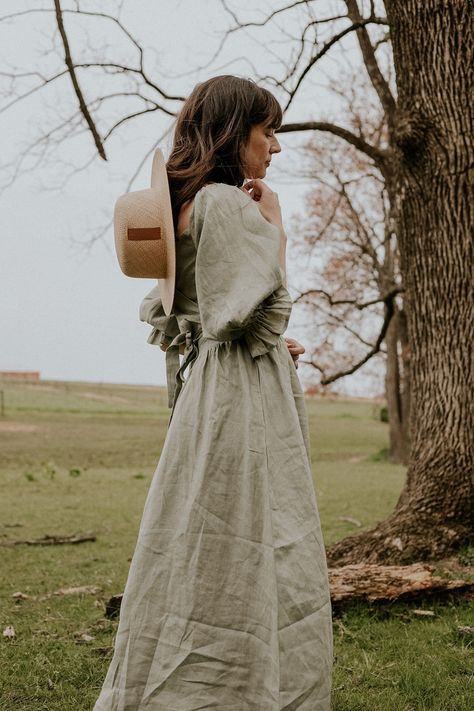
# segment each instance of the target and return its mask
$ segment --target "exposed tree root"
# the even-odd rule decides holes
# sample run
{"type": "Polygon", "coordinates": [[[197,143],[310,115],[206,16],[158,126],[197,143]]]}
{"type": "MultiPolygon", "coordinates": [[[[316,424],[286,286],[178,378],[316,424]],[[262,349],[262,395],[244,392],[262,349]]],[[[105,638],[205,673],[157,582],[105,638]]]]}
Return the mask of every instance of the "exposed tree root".
{"type": "Polygon", "coordinates": [[[329,567],[338,567],[358,563],[394,565],[408,564],[420,561],[435,561],[446,557],[454,552],[463,544],[473,539],[473,529],[451,521],[448,525],[437,522],[431,517],[404,513],[395,511],[386,519],[370,530],[353,534],[330,546],[326,552],[329,567]]]}

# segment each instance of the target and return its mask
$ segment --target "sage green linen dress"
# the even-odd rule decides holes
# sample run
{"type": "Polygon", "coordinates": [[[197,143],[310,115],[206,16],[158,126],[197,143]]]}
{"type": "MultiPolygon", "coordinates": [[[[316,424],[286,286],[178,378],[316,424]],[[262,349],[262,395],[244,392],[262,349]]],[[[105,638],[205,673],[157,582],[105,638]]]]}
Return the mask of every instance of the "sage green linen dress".
{"type": "Polygon", "coordinates": [[[166,353],[171,413],[166,438],[149,490],[125,589],[112,659],[94,711],[284,711],[329,711],[333,656],[331,607],[325,551],[311,472],[308,421],[302,389],[283,335],[293,306],[278,261],[279,231],[262,216],[255,202],[239,188],[217,182],[203,187],[195,197],[188,231],[176,240],[177,277],[173,313],[165,316],[156,286],[140,304],[140,318],[154,326],[148,342],[168,345],[166,353]],[[180,366],[179,345],[185,344],[184,358],[180,366]]]}

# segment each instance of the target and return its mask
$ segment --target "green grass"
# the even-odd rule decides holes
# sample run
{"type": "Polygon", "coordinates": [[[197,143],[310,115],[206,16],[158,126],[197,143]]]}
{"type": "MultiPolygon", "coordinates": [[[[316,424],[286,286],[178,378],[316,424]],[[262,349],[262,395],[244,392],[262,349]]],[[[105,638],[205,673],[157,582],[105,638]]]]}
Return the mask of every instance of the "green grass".
{"type": "MultiPolygon", "coordinates": [[[[148,488],[159,458],[169,415],[163,388],[46,382],[25,384],[2,381],[7,413],[0,420],[0,534],[4,540],[93,531],[97,541],[77,545],[1,547],[2,564],[0,624],[15,627],[16,638],[0,640],[0,711],[90,711],[96,699],[109,662],[116,624],[103,618],[106,599],[123,589],[148,488]],[[61,588],[86,585],[99,587],[100,591],[66,596],[53,594],[61,588]],[[16,591],[28,596],[25,600],[12,597],[16,591]],[[81,638],[82,633],[94,638],[88,642],[81,638]]],[[[461,625],[474,625],[473,603],[451,598],[444,603],[430,602],[357,605],[334,617],[335,657],[333,711],[470,711],[473,707],[472,641],[456,629],[461,625]],[[417,617],[412,611],[418,607],[433,609],[435,617],[417,617]]],[[[392,465],[386,460],[388,426],[376,419],[372,403],[361,401],[330,402],[308,399],[314,478],[326,546],[359,528],[353,523],[340,520],[342,516],[358,520],[364,529],[386,516],[394,506],[404,481],[404,467],[392,465]]],[[[472,565],[472,549],[459,557],[472,565]]]]}

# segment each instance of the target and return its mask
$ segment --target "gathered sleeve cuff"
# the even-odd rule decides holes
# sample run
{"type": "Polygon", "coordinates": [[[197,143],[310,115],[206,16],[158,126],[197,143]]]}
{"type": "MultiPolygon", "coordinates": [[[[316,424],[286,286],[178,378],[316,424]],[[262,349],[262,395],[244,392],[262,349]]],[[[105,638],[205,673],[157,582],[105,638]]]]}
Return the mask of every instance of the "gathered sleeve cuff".
{"type": "Polygon", "coordinates": [[[180,331],[177,319],[173,313],[166,315],[163,308],[162,301],[159,294],[159,288],[157,284],[144,298],[140,304],[139,311],[139,316],[141,321],[146,322],[153,326],[149,336],[147,342],[154,345],[165,346],[165,350],[180,331]]]}

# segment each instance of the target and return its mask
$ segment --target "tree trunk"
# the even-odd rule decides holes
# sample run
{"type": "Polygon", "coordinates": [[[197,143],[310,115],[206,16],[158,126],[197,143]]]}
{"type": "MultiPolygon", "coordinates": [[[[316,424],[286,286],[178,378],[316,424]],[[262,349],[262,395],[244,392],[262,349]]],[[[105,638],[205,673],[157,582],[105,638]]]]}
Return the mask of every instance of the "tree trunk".
{"type": "MultiPolygon", "coordinates": [[[[398,348],[401,338],[406,336],[403,312],[398,303],[397,299],[393,296],[393,315],[390,321],[385,337],[386,352],[385,393],[387,405],[389,429],[389,458],[392,463],[408,464],[409,448],[408,410],[406,409],[405,382],[408,378],[408,369],[409,363],[403,361],[403,349],[398,348]]],[[[379,287],[381,294],[386,294],[396,286],[399,258],[398,240],[393,230],[393,220],[391,215],[387,215],[385,225],[384,258],[379,287]]],[[[388,175],[386,181],[387,198],[391,194],[388,175]]]]}
{"type": "Polygon", "coordinates": [[[394,303],[394,314],[392,318],[385,337],[385,341],[387,352],[386,364],[385,387],[389,425],[389,442],[390,460],[394,463],[407,464],[409,451],[407,436],[407,429],[405,421],[406,414],[403,407],[403,372],[400,367],[399,343],[400,323],[398,306],[394,303]]]}
{"type": "Polygon", "coordinates": [[[398,334],[400,349],[400,362],[402,386],[401,391],[401,399],[403,438],[404,439],[407,464],[409,456],[411,444],[410,419],[411,391],[411,351],[408,336],[407,316],[405,307],[398,310],[398,334]]]}
{"type": "Polygon", "coordinates": [[[394,216],[397,227],[411,357],[411,399],[410,426],[412,441],[406,484],[393,513],[374,529],[347,538],[328,549],[329,565],[358,561],[399,563],[440,557],[472,537],[474,502],[474,410],[473,406],[474,262],[474,100],[474,14],[470,0],[385,0],[392,41],[398,92],[398,102],[391,139],[395,197],[394,216]]]}

